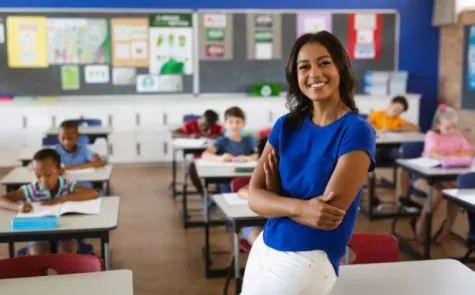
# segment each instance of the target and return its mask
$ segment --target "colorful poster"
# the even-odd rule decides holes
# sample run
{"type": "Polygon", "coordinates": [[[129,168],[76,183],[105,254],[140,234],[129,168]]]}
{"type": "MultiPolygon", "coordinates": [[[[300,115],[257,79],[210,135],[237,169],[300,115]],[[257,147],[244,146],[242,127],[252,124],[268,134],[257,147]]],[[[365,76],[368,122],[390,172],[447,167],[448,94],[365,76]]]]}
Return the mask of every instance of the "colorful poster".
{"type": "Polygon", "coordinates": [[[158,77],[158,84],[159,92],[183,92],[183,76],[181,75],[161,75],[159,76],[158,77]]]}
{"type": "Polygon", "coordinates": [[[140,93],[154,92],[158,92],[159,90],[159,80],[158,75],[137,75],[136,78],[136,91],[140,93]]]}
{"type": "Polygon", "coordinates": [[[70,19],[54,18],[47,18],[47,25],[48,49],[48,59],[50,64],[77,64],[100,63],[110,63],[110,37],[108,20],[104,19],[69,18],[70,19]]]}
{"type": "Polygon", "coordinates": [[[256,28],[271,28],[273,25],[273,16],[269,14],[264,14],[262,15],[257,15],[256,14],[254,23],[256,28]]]}
{"type": "Polygon", "coordinates": [[[48,66],[46,36],[46,17],[41,17],[9,16],[6,23],[7,27],[7,37],[8,65],[12,68],[44,68],[48,66]]]}
{"type": "Polygon", "coordinates": [[[0,44],[6,43],[5,42],[5,27],[4,23],[0,23],[0,44]]]}
{"type": "Polygon", "coordinates": [[[116,85],[135,85],[136,81],[136,72],[137,72],[135,68],[113,68],[113,84],[116,85]]]}
{"type": "Polygon", "coordinates": [[[257,30],[259,31],[255,31],[254,39],[256,48],[255,49],[255,59],[259,60],[266,59],[272,59],[272,53],[273,43],[272,45],[273,36],[272,31],[268,30],[257,30]]]}
{"type": "Polygon", "coordinates": [[[108,83],[110,80],[109,67],[108,65],[87,65],[84,67],[85,77],[85,81],[86,83],[95,84],[99,84],[108,83]]]}
{"type": "Polygon", "coordinates": [[[367,13],[361,14],[350,14],[348,18],[348,52],[351,59],[378,59],[381,53],[382,23],[381,14],[367,13]]]}
{"type": "Polygon", "coordinates": [[[204,27],[209,28],[225,28],[226,26],[226,15],[222,14],[205,14],[203,18],[204,27]]]}
{"type": "Polygon", "coordinates": [[[332,30],[332,13],[298,13],[297,16],[297,37],[307,33],[316,33],[320,31],[325,30],[331,32],[332,30]]]}
{"type": "Polygon", "coordinates": [[[220,42],[224,41],[224,29],[221,29],[210,28],[206,29],[206,41],[209,42],[220,42]]]}
{"type": "Polygon", "coordinates": [[[189,75],[193,73],[193,39],[192,14],[178,14],[168,13],[166,14],[157,14],[150,17],[149,45],[150,59],[149,73],[153,74],[185,74],[189,75]]]}
{"type": "Polygon", "coordinates": [[[149,63],[148,44],[148,18],[111,18],[112,46],[112,62],[114,66],[127,67],[148,67],[149,63]]]}
{"type": "Polygon", "coordinates": [[[206,45],[206,56],[209,57],[220,58],[224,57],[225,51],[225,49],[223,45],[217,44],[210,44],[206,45]]]}
{"type": "Polygon", "coordinates": [[[62,90],[76,90],[80,88],[79,66],[64,66],[61,69],[62,90]]]}
{"type": "Polygon", "coordinates": [[[468,61],[467,68],[468,72],[467,76],[468,82],[468,89],[471,90],[475,90],[475,26],[471,26],[470,29],[469,46],[468,50],[467,63],[468,61]]]}

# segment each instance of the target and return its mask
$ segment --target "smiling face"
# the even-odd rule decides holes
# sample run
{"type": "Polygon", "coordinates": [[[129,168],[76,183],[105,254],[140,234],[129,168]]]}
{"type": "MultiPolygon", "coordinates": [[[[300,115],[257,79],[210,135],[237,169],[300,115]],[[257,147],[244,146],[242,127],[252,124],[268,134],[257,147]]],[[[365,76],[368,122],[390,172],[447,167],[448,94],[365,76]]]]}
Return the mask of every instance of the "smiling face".
{"type": "Polygon", "coordinates": [[[297,75],[299,87],[301,91],[306,97],[312,101],[318,101],[327,100],[333,98],[339,99],[339,92],[340,76],[337,68],[329,52],[322,44],[315,42],[311,42],[302,46],[298,54],[297,61],[297,75]]]}

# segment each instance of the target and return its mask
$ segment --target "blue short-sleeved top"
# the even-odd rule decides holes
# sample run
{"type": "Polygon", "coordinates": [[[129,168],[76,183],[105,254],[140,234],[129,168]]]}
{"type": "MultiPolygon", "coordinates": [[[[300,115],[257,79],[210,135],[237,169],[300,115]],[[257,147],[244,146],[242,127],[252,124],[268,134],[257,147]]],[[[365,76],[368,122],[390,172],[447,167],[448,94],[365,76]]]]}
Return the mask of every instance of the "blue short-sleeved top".
{"type": "Polygon", "coordinates": [[[257,144],[253,136],[243,136],[241,141],[234,141],[228,138],[223,136],[216,139],[216,140],[213,144],[217,151],[216,152],[217,155],[221,155],[225,153],[228,153],[234,156],[245,155],[251,155],[257,152],[257,144]]]}
{"type": "MultiPolygon", "coordinates": [[[[61,163],[64,165],[79,165],[91,162],[92,158],[95,153],[88,149],[86,145],[76,145],[76,148],[74,152],[69,152],[64,149],[60,144],[57,144],[52,147],[61,155],[61,163]]],[[[77,182],[80,184],[88,187],[92,187],[92,182],[77,182]]]]}
{"type": "Polygon", "coordinates": [[[23,191],[24,197],[24,201],[28,203],[32,202],[47,201],[57,198],[61,197],[61,196],[73,193],[75,188],[76,182],[60,176],[58,178],[58,190],[56,195],[52,196],[50,191],[43,188],[39,183],[35,182],[29,184],[23,185],[19,188],[23,191]]]}
{"type": "MultiPolygon", "coordinates": [[[[322,195],[337,163],[338,158],[353,151],[360,150],[365,151],[371,159],[370,171],[374,170],[375,138],[375,132],[371,125],[353,112],[349,112],[327,126],[318,126],[312,123],[311,118],[305,118],[300,129],[283,126],[288,115],[284,115],[276,122],[268,139],[269,143],[278,151],[280,156],[279,169],[283,194],[289,197],[307,200],[322,195]]],[[[267,221],[264,230],[264,241],[269,247],[282,251],[298,251],[321,250],[326,252],[337,274],[340,261],[345,252],[346,246],[351,236],[355,222],[362,189],[360,189],[353,202],[347,211],[343,221],[337,229],[330,231],[319,230],[296,222],[287,217],[271,218],[267,221]]]]}

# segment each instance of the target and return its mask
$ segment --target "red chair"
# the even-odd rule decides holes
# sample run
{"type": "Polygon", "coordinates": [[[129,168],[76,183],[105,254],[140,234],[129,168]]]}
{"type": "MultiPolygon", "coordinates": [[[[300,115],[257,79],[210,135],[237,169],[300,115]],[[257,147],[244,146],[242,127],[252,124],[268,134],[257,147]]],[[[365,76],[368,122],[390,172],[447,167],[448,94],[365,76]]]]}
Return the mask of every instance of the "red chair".
{"type": "Polygon", "coordinates": [[[103,264],[100,258],[92,255],[74,254],[46,254],[42,255],[33,255],[11,258],[0,260],[0,279],[31,277],[38,276],[40,272],[46,269],[54,269],[58,275],[67,274],[95,272],[103,271],[103,264]]]}
{"type": "Polygon", "coordinates": [[[259,131],[259,137],[260,139],[268,137],[270,135],[272,128],[264,128],[259,131]]]}
{"type": "MultiPolygon", "coordinates": [[[[251,177],[239,177],[241,178],[236,178],[232,180],[230,184],[232,193],[235,193],[240,189],[245,186],[249,184],[251,177]]],[[[234,266],[234,255],[233,258],[230,264],[229,269],[224,288],[223,294],[227,294],[228,287],[233,274],[234,266]]],[[[243,253],[249,253],[251,249],[252,246],[244,239],[240,239],[239,244],[240,251],[243,253]]]]}
{"type": "Polygon", "coordinates": [[[348,246],[353,252],[354,256],[350,264],[361,264],[376,263],[395,262],[399,261],[399,252],[397,239],[394,236],[385,234],[365,233],[354,233],[349,241],[348,246]]]}

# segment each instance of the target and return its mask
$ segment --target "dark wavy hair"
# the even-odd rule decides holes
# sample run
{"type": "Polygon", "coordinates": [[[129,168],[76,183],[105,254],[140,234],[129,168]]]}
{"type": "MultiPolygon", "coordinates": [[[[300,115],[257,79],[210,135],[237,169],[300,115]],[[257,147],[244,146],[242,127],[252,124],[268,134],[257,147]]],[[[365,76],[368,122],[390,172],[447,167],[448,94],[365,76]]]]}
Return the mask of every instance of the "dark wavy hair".
{"type": "Polygon", "coordinates": [[[315,33],[307,33],[298,38],[293,46],[290,56],[287,63],[285,72],[288,85],[286,100],[286,105],[290,112],[285,123],[286,126],[300,129],[304,120],[307,116],[312,114],[313,108],[312,101],[302,93],[298,84],[297,67],[297,61],[298,55],[302,47],[308,43],[319,43],[327,49],[338,70],[340,77],[339,91],[341,99],[352,111],[358,114],[359,112],[354,100],[354,90],[356,78],[352,69],[350,59],[346,50],[340,41],[332,34],[327,31],[322,31],[315,33]]]}

